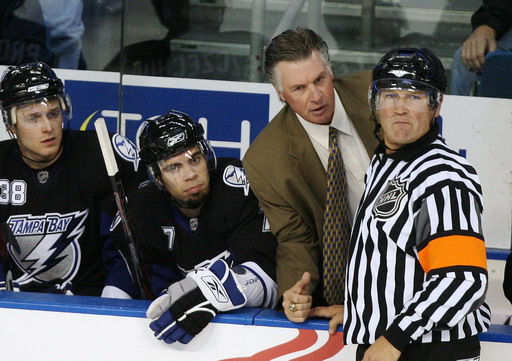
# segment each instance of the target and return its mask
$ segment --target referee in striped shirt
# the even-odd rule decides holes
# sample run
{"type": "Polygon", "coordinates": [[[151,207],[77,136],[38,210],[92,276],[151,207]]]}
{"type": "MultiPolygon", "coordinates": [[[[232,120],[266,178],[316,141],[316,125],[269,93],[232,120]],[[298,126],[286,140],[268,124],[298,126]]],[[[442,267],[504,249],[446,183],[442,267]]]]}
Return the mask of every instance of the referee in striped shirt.
{"type": "Polygon", "coordinates": [[[476,171],[462,156],[448,148],[438,133],[441,107],[446,86],[446,78],[443,66],[439,59],[428,49],[402,48],[389,51],[373,70],[373,80],[369,94],[376,134],[380,142],[365,177],[365,190],[356,215],[350,245],[344,317],[345,340],[347,344],[358,344],[356,360],[371,361],[427,361],[480,361],[480,346],[477,334],[486,330],[490,323],[490,309],[484,302],[488,280],[484,237],[482,233],[482,191],[476,171]]]}

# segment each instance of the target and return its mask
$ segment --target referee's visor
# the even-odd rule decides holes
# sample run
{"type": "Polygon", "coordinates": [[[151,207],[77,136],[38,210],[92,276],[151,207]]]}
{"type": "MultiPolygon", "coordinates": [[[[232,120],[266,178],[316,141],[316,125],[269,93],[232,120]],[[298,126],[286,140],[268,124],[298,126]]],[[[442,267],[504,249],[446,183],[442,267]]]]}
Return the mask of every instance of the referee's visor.
{"type": "Polygon", "coordinates": [[[428,84],[419,81],[407,79],[395,79],[383,79],[377,80],[372,83],[370,98],[371,107],[376,111],[397,108],[406,108],[413,111],[420,112],[431,112],[434,105],[440,94],[436,88],[428,84]]]}

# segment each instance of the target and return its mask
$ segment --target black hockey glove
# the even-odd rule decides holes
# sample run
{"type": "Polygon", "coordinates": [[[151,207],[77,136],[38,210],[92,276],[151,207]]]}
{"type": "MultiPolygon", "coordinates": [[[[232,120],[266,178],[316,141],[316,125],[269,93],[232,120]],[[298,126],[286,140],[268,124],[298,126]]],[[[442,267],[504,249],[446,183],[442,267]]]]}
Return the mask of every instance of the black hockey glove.
{"type": "Polygon", "coordinates": [[[188,274],[184,279],[169,286],[167,294],[161,296],[151,303],[146,313],[147,318],[155,320],[150,323],[150,327],[154,332],[155,337],[169,344],[177,341],[186,344],[204,329],[217,313],[243,307],[247,301],[246,297],[242,291],[242,287],[236,279],[233,273],[224,260],[217,260],[206,268],[202,268],[188,274]]]}

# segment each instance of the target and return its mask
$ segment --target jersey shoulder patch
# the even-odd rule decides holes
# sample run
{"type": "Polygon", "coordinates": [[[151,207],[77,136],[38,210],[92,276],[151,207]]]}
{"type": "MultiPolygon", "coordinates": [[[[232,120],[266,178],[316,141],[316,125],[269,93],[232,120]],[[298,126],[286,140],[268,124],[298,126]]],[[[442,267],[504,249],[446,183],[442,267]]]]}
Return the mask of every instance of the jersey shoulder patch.
{"type": "Polygon", "coordinates": [[[245,169],[242,167],[232,165],[228,165],[224,170],[223,175],[223,180],[225,184],[231,187],[242,188],[244,189],[244,195],[248,197],[249,191],[249,186],[250,188],[249,182],[246,175],[245,169]]]}
{"type": "Polygon", "coordinates": [[[115,151],[120,157],[128,162],[132,163],[134,167],[134,171],[137,171],[140,158],[138,155],[138,150],[136,145],[129,139],[117,133],[112,136],[111,142],[115,151]]]}

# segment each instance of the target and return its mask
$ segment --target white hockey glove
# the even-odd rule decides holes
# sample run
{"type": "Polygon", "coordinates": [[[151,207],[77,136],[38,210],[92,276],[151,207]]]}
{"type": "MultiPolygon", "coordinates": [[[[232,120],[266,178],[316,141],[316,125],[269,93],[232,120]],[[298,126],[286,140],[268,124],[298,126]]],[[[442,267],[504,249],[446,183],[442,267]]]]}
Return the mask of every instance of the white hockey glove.
{"type": "Polygon", "coordinates": [[[150,323],[150,327],[154,332],[155,337],[169,344],[177,341],[181,343],[186,344],[202,331],[215,316],[219,312],[227,311],[243,307],[247,301],[246,297],[242,291],[242,287],[224,260],[219,259],[206,268],[202,268],[188,274],[185,279],[175,283],[170,286],[167,293],[154,300],[150,305],[146,313],[147,318],[155,320],[150,323]]]}

